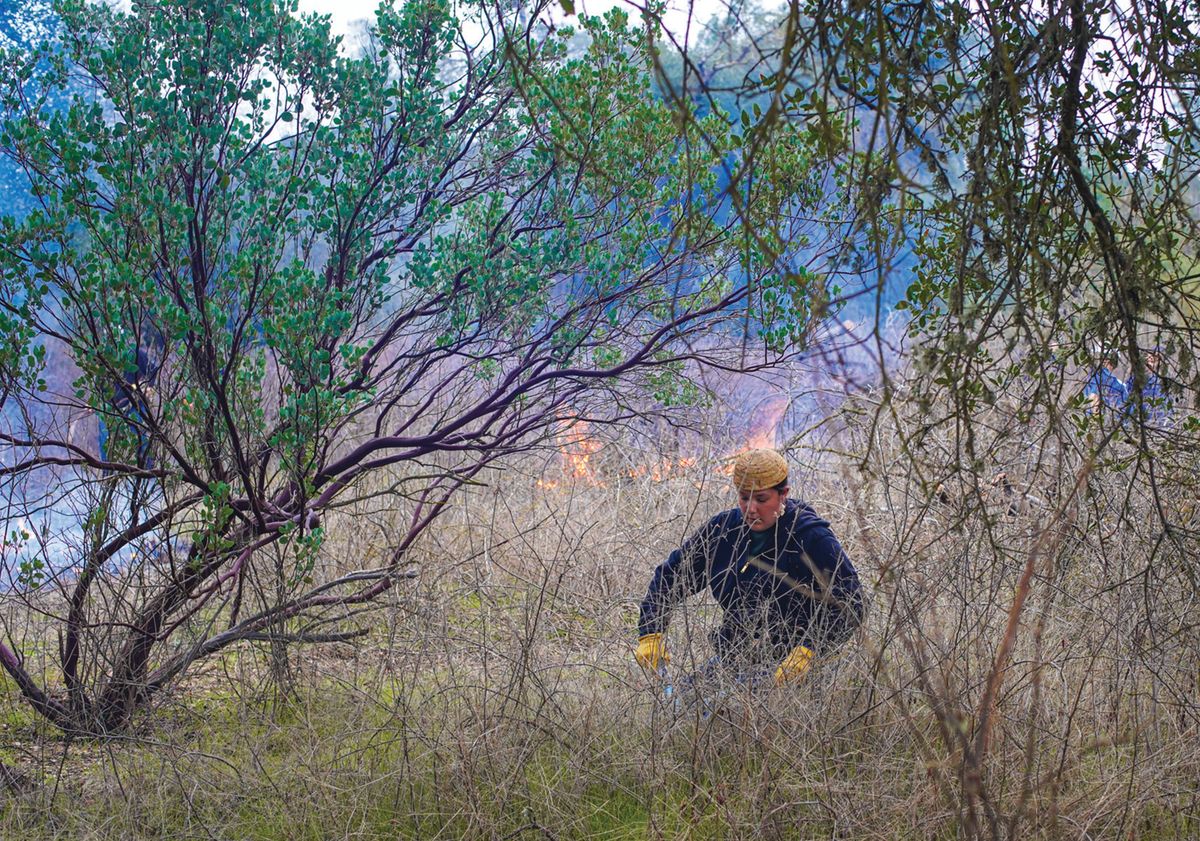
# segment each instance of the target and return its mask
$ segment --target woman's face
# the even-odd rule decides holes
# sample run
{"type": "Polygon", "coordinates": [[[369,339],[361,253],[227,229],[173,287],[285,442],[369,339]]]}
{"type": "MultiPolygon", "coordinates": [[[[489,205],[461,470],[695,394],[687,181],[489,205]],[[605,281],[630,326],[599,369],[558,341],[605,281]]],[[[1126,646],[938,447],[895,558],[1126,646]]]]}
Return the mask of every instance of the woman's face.
{"type": "Polygon", "coordinates": [[[770,489],[754,491],[739,491],[739,507],[749,528],[754,531],[764,531],[773,527],[783,511],[788,491],[786,487],[781,490],[770,489]]]}

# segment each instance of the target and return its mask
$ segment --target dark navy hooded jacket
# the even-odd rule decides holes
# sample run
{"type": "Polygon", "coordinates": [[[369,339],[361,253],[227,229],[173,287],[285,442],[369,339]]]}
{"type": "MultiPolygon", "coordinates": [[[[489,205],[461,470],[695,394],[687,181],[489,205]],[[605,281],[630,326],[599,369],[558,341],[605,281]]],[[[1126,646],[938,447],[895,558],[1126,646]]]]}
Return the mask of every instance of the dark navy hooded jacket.
{"type": "Polygon", "coordinates": [[[671,610],[681,601],[707,586],[725,613],[721,625],[712,638],[721,657],[760,661],[779,660],[800,643],[819,654],[834,648],[851,635],[862,619],[864,605],[859,576],[828,525],[811,507],[787,499],[785,510],[770,532],[766,550],[756,556],[750,554],[750,531],[739,508],[720,513],[684,542],[656,569],[640,609],[639,635],[666,631],[671,610]]]}

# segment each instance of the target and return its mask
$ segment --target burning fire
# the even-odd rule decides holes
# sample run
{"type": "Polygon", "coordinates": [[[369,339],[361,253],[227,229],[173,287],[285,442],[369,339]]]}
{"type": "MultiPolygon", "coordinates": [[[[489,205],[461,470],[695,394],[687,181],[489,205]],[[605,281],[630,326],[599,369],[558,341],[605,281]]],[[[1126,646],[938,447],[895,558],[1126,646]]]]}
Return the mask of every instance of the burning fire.
{"type": "MultiPolygon", "coordinates": [[[[604,488],[607,484],[600,479],[595,470],[592,460],[602,447],[602,443],[589,435],[589,423],[580,419],[569,423],[557,436],[564,481],[568,483],[575,482],[604,488]]],[[[541,488],[554,488],[559,486],[560,481],[540,479],[536,485],[541,488]]]]}
{"type": "Polygon", "coordinates": [[[676,460],[662,459],[655,463],[648,465],[640,465],[623,471],[621,475],[627,478],[648,478],[656,482],[662,481],[686,471],[697,463],[697,459],[685,457],[676,460]]]}
{"type": "Polygon", "coordinates": [[[777,447],[777,431],[792,400],[785,394],[775,394],[764,399],[756,406],[747,427],[747,439],[745,449],[773,448],[777,447]]]}
{"type": "Polygon", "coordinates": [[[602,444],[589,435],[589,424],[585,421],[578,421],[567,427],[561,449],[565,474],[568,478],[588,480],[596,479],[591,458],[600,451],[602,444]]]}
{"type": "MultiPolygon", "coordinates": [[[[562,428],[556,437],[561,473],[561,479],[538,479],[537,488],[552,489],[565,485],[582,485],[601,488],[608,487],[608,482],[599,470],[598,457],[604,444],[591,434],[588,422],[581,420],[564,420],[562,428]]],[[[792,401],[786,394],[773,394],[760,401],[754,408],[747,426],[744,446],[728,454],[732,457],[748,449],[776,447],[779,427],[792,401]]],[[[609,475],[622,479],[636,479],[647,478],[657,483],[686,473],[698,463],[696,458],[682,457],[677,459],[664,459],[609,471],[609,475]]],[[[729,457],[721,472],[732,472],[733,461],[729,457]]]]}

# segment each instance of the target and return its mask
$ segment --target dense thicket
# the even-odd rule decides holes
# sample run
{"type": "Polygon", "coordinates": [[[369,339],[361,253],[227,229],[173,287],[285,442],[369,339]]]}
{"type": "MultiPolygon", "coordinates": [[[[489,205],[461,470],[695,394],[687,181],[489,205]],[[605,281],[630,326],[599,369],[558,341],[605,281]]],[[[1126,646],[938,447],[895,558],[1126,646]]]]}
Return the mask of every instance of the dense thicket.
{"type": "Polygon", "coordinates": [[[406,574],[409,549],[461,486],[579,417],[617,423],[693,399],[688,366],[711,362],[739,368],[765,364],[799,347],[822,313],[823,281],[786,263],[787,247],[831,201],[814,189],[818,176],[801,132],[772,146],[779,175],[748,190],[753,214],[730,214],[717,177],[739,154],[739,139],[719,114],[683,123],[651,93],[645,39],[618,13],[555,32],[538,22],[539,8],[504,11],[466,5],[462,21],[440,0],[383,7],[362,56],[349,57],[329,34],[328,22],[274,0],[137,3],[129,13],[69,0],[58,4],[62,41],[57,48],[5,52],[3,152],[32,181],[33,210],[0,222],[4,485],[11,523],[11,591],[52,616],[60,639],[53,668],[28,668],[12,635],[0,649],[4,667],[36,710],[66,730],[96,733],[122,728],[137,707],[196,661],[240,641],[317,642],[359,632],[346,620],[406,574]],[[369,564],[355,558],[334,578],[313,579],[329,511],[382,488],[404,512],[404,528],[384,532],[369,564]],[[51,98],[69,87],[70,106],[57,108],[51,98]]]}

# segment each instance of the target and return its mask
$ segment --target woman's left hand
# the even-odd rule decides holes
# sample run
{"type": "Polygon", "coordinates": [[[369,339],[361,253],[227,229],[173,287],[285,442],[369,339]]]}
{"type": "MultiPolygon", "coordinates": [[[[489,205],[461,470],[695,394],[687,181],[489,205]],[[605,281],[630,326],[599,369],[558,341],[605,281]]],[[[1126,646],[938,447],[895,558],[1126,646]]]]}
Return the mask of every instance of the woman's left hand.
{"type": "Polygon", "coordinates": [[[784,658],[776,669],[774,678],[777,686],[799,680],[808,670],[814,654],[810,649],[803,645],[798,645],[784,658]]]}

